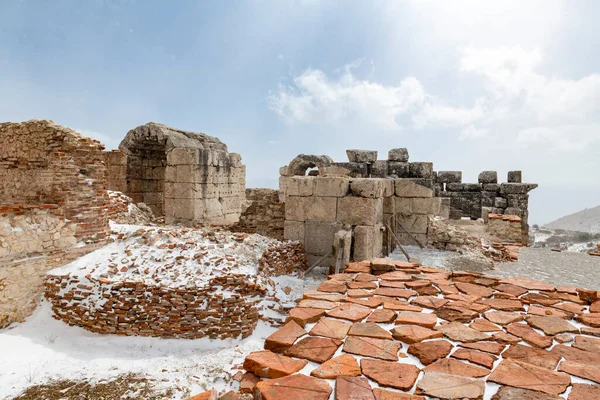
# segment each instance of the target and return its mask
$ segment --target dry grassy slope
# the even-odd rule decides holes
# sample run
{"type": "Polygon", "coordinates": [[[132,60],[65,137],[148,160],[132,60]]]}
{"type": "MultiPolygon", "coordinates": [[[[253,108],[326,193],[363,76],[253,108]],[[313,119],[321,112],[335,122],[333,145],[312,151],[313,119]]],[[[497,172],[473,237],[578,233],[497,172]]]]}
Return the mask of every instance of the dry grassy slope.
{"type": "Polygon", "coordinates": [[[561,229],[575,231],[595,233],[600,233],[600,206],[598,206],[593,208],[587,209],[565,216],[545,225],[544,228],[555,229],[561,229]]]}

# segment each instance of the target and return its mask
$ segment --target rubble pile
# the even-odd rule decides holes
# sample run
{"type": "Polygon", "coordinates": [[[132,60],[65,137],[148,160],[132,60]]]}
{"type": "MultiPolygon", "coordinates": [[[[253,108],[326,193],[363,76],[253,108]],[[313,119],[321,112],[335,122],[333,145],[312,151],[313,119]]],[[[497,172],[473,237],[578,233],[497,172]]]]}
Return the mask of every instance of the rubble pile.
{"type": "Polygon", "coordinates": [[[150,208],[144,203],[140,203],[134,204],[132,199],[121,192],[108,190],[109,204],[109,219],[117,223],[121,224],[144,225],[148,225],[154,222],[155,218],[150,208]]]}
{"type": "Polygon", "coordinates": [[[290,241],[282,243],[271,243],[259,261],[258,273],[269,276],[291,275],[297,271],[303,271],[308,267],[306,256],[303,245],[298,242],[293,242],[290,241]]]}

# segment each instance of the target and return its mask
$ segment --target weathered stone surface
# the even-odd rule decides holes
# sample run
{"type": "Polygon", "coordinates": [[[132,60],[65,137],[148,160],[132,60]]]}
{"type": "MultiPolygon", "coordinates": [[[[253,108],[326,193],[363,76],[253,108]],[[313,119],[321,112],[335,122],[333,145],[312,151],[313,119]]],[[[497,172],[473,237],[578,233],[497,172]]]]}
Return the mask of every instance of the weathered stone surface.
{"type": "Polygon", "coordinates": [[[485,342],[463,343],[460,344],[460,348],[461,347],[478,350],[498,355],[503,351],[506,345],[494,342],[485,342]]]}
{"type": "Polygon", "coordinates": [[[422,364],[427,365],[447,356],[452,351],[453,347],[451,343],[445,340],[434,340],[430,341],[421,342],[410,345],[407,352],[420,360],[422,364]]]}
{"type": "Polygon", "coordinates": [[[320,379],[298,374],[287,377],[263,381],[259,382],[256,386],[256,391],[262,400],[288,400],[292,399],[296,400],[328,400],[332,390],[331,386],[325,381],[320,379]]]}
{"type": "Polygon", "coordinates": [[[478,176],[478,182],[483,184],[494,183],[498,183],[498,179],[497,172],[495,171],[482,171],[478,176]]]}
{"type": "MultiPolygon", "coordinates": [[[[339,198],[337,202],[337,221],[341,223],[353,225],[375,225],[381,223],[383,204],[382,198],[373,198],[351,197],[345,197],[339,198]]],[[[334,211],[333,218],[336,218],[335,209],[334,211]]]]}
{"type": "Polygon", "coordinates": [[[430,339],[439,338],[443,337],[443,333],[438,331],[432,330],[421,326],[413,325],[407,325],[403,326],[397,327],[391,331],[393,338],[401,341],[405,343],[411,344],[419,342],[430,339]]]}
{"type": "Polygon", "coordinates": [[[354,357],[347,354],[346,353],[327,361],[311,372],[312,376],[323,379],[334,379],[340,376],[359,376],[361,372],[358,362],[354,357]]]}
{"type": "Polygon", "coordinates": [[[378,287],[375,283],[371,282],[346,282],[347,287],[350,289],[363,289],[368,290],[375,289],[378,287]]]}
{"type": "Polygon", "coordinates": [[[383,179],[373,178],[353,178],[350,183],[350,189],[353,195],[359,197],[370,198],[374,198],[372,199],[383,197],[384,188],[383,187],[383,179]]]}
{"type": "Polygon", "coordinates": [[[468,327],[458,322],[452,322],[445,325],[441,325],[435,328],[436,330],[440,331],[447,337],[452,340],[462,342],[475,342],[490,339],[490,336],[468,327]]]}
{"type": "Polygon", "coordinates": [[[343,349],[343,351],[348,353],[370,357],[386,360],[394,361],[398,361],[398,353],[402,345],[394,341],[379,339],[364,337],[355,337],[351,336],[346,339],[343,349]]]}
{"type": "Polygon", "coordinates": [[[347,292],[347,296],[350,298],[363,298],[372,297],[373,293],[370,291],[362,289],[349,289],[347,292]]]}
{"type": "MultiPolygon", "coordinates": [[[[406,272],[400,271],[391,271],[393,272],[388,272],[383,274],[379,276],[381,280],[388,281],[411,281],[412,277],[408,274],[406,272]]],[[[397,265],[397,263],[394,264],[397,265]]]]}
{"type": "Polygon", "coordinates": [[[326,176],[324,177],[320,177],[314,181],[314,196],[327,197],[342,197],[346,196],[349,192],[350,188],[350,182],[349,178],[345,177],[326,176]]]}
{"type": "Polygon", "coordinates": [[[322,363],[330,359],[334,354],[342,343],[340,340],[328,338],[314,337],[306,337],[287,349],[284,354],[290,356],[305,359],[319,363],[322,363]]]}
{"type": "Polygon", "coordinates": [[[568,322],[561,318],[554,316],[544,316],[530,315],[525,318],[527,323],[534,328],[542,330],[546,335],[554,335],[565,332],[572,333],[579,333],[579,330],[568,322]]]}
{"type": "Polygon", "coordinates": [[[491,400],[554,400],[558,400],[562,399],[561,397],[544,393],[537,391],[530,390],[518,388],[507,386],[501,386],[497,393],[493,396],[491,400]]]}
{"type": "Polygon", "coordinates": [[[556,395],[564,392],[571,382],[569,375],[559,372],[554,372],[544,368],[514,360],[506,359],[499,364],[488,378],[488,381],[495,382],[504,385],[543,392],[549,394],[556,395]]]}
{"type": "Polygon", "coordinates": [[[377,400],[426,400],[425,397],[403,393],[395,391],[387,390],[379,388],[374,388],[373,391],[377,400]]]}
{"type": "Polygon", "coordinates": [[[243,365],[244,369],[252,372],[257,376],[264,378],[279,378],[300,371],[308,362],[304,360],[297,360],[269,351],[259,351],[249,354],[246,358],[243,365]]]}
{"type": "MultiPolygon", "coordinates": [[[[587,379],[596,383],[600,383],[600,369],[593,366],[574,362],[569,360],[561,362],[558,371],[566,372],[572,375],[577,376],[581,378],[587,379]]],[[[595,365],[598,366],[598,364],[595,365]]]]}
{"type": "Polygon", "coordinates": [[[502,325],[506,325],[510,324],[514,322],[518,322],[523,320],[523,315],[519,313],[514,312],[496,311],[488,311],[483,316],[490,321],[496,324],[502,325]]]}
{"type": "Polygon", "coordinates": [[[492,323],[485,319],[481,318],[477,318],[468,326],[472,328],[478,330],[482,332],[497,332],[503,330],[500,327],[492,323]]]}
{"type": "Polygon", "coordinates": [[[317,309],[322,310],[330,310],[336,308],[340,303],[321,300],[306,299],[299,302],[298,305],[299,308],[317,309]]]}
{"type": "Polygon", "coordinates": [[[453,359],[449,358],[443,358],[425,367],[423,371],[437,372],[452,375],[474,378],[479,378],[487,375],[491,372],[489,370],[453,359]]]}
{"type": "Polygon", "coordinates": [[[502,343],[515,344],[520,342],[520,338],[516,336],[503,332],[499,332],[492,335],[492,339],[499,343],[502,343]]]}
{"type": "Polygon", "coordinates": [[[397,316],[396,312],[391,310],[381,309],[377,309],[367,318],[366,322],[381,323],[391,323],[395,320],[397,316]]]}
{"type": "Polygon", "coordinates": [[[521,302],[517,300],[495,298],[491,299],[484,299],[478,302],[480,303],[501,311],[522,311],[524,310],[523,306],[521,302]]]}
{"type": "Polygon", "coordinates": [[[580,322],[586,325],[596,328],[600,328],[600,313],[595,313],[593,314],[586,314],[578,316],[575,319],[580,322]]]}
{"type": "Polygon", "coordinates": [[[345,294],[347,289],[345,284],[341,282],[330,280],[329,280],[320,284],[317,288],[318,291],[323,292],[334,293],[338,293],[345,294]]]}
{"type": "Polygon", "coordinates": [[[368,163],[374,163],[377,159],[377,151],[366,150],[352,149],[348,149],[346,152],[349,162],[368,163]]]}
{"type": "Polygon", "coordinates": [[[416,325],[432,329],[437,323],[437,318],[435,314],[428,314],[417,312],[401,311],[396,319],[395,323],[398,324],[416,325]]]}
{"type": "Polygon", "coordinates": [[[492,370],[493,364],[497,358],[489,354],[469,349],[457,349],[452,355],[451,357],[462,360],[465,360],[492,370]]]}
{"type": "Polygon", "coordinates": [[[591,400],[600,398],[600,385],[589,385],[576,383],[572,385],[572,389],[569,395],[568,400],[591,400]]]}
{"type": "Polygon", "coordinates": [[[361,367],[362,373],[382,386],[391,387],[402,390],[409,390],[414,384],[419,374],[420,370],[414,365],[367,359],[361,359],[361,367]]]}
{"type": "Polygon", "coordinates": [[[388,161],[408,162],[409,160],[409,154],[407,148],[393,148],[388,151],[388,161]]]}
{"type": "Polygon", "coordinates": [[[317,321],[325,314],[325,310],[320,309],[296,307],[289,312],[288,319],[294,321],[303,328],[307,323],[312,323],[317,321]]]}
{"type": "Polygon", "coordinates": [[[427,371],[421,380],[417,383],[416,394],[424,394],[434,398],[445,399],[482,399],[485,389],[485,385],[482,380],[459,376],[445,374],[437,372],[427,371]]]}
{"type": "Polygon", "coordinates": [[[373,294],[381,296],[393,297],[397,298],[398,297],[406,299],[409,299],[410,297],[418,295],[417,291],[406,289],[399,289],[395,288],[383,287],[384,288],[379,288],[373,291],[373,294]]]}
{"type": "Polygon", "coordinates": [[[516,344],[511,346],[501,355],[506,359],[512,359],[549,369],[554,370],[562,357],[560,355],[541,349],[520,344],[516,344]]]}
{"type": "Polygon", "coordinates": [[[387,331],[375,323],[354,323],[349,330],[348,335],[352,336],[369,337],[382,339],[393,340],[392,335],[387,331]]]}
{"type": "Polygon", "coordinates": [[[462,183],[462,171],[438,171],[437,182],[440,183],[462,183]]]}
{"type": "Polygon", "coordinates": [[[382,272],[394,271],[395,267],[393,260],[385,258],[376,258],[370,261],[372,270],[376,272],[373,273],[382,272]]]}
{"type": "Polygon", "coordinates": [[[353,377],[344,376],[336,378],[335,389],[335,400],[376,400],[371,387],[367,379],[363,377],[353,377]]]}
{"type": "Polygon", "coordinates": [[[371,314],[371,309],[367,307],[356,304],[344,304],[325,313],[330,317],[348,320],[355,322],[359,321],[365,318],[371,314]]]}
{"type": "Polygon", "coordinates": [[[506,329],[508,333],[516,336],[521,338],[530,345],[541,348],[546,348],[552,346],[552,338],[537,333],[534,329],[527,325],[518,323],[514,323],[507,326],[506,329]]]}
{"type": "Polygon", "coordinates": [[[270,350],[274,352],[282,352],[291,346],[300,337],[308,333],[303,328],[294,321],[290,321],[277,331],[266,338],[264,346],[265,350],[270,350]]]}
{"type": "Polygon", "coordinates": [[[432,296],[420,296],[412,300],[411,299],[411,304],[417,305],[422,307],[436,310],[448,303],[448,300],[432,296]]]}
{"type": "Polygon", "coordinates": [[[310,335],[316,336],[322,336],[330,338],[335,339],[341,340],[345,338],[352,324],[335,319],[327,318],[321,318],[315,326],[310,330],[310,335]]]}
{"type": "Polygon", "coordinates": [[[591,337],[581,336],[575,336],[574,341],[575,341],[572,345],[572,347],[578,348],[578,349],[596,353],[600,353],[600,339],[591,337]]]}
{"type": "Polygon", "coordinates": [[[491,297],[495,291],[487,287],[479,285],[461,282],[456,282],[454,286],[460,290],[460,291],[469,295],[473,295],[483,297],[491,297]]]}
{"type": "Polygon", "coordinates": [[[578,349],[574,347],[558,344],[553,347],[550,351],[563,357],[568,361],[572,361],[578,363],[596,366],[600,365],[600,354],[583,350],[578,349]]]}
{"type": "Polygon", "coordinates": [[[444,319],[448,321],[468,322],[479,316],[478,312],[468,309],[460,305],[448,303],[439,309],[435,310],[435,314],[440,318],[444,319]]]}
{"type": "Polygon", "coordinates": [[[423,186],[418,183],[419,179],[395,179],[395,192],[396,196],[401,197],[433,197],[433,190],[427,187],[423,186]]]}

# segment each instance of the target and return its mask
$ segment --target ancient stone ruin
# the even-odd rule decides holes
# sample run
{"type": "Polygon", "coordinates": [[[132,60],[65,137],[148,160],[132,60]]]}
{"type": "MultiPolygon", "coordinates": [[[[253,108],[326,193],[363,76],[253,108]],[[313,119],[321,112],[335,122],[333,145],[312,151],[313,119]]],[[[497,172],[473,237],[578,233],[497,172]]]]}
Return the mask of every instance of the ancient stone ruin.
{"type": "Polygon", "coordinates": [[[204,134],[179,130],[155,123],[149,123],[130,130],[119,146],[119,150],[107,153],[106,158],[109,189],[123,192],[137,203],[142,202],[149,206],[156,216],[165,216],[165,223],[206,224],[232,224],[239,221],[241,202],[245,197],[245,167],[241,162],[241,155],[227,152],[227,146],[218,139],[204,134]]]}
{"type": "Polygon", "coordinates": [[[103,243],[108,235],[108,209],[103,151],[105,146],[94,140],[83,137],[73,130],[57,125],[50,121],[33,120],[21,123],[0,123],[0,184],[0,327],[23,319],[34,309],[40,298],[43,278],[46,271],[82,254],[103,243]]]}

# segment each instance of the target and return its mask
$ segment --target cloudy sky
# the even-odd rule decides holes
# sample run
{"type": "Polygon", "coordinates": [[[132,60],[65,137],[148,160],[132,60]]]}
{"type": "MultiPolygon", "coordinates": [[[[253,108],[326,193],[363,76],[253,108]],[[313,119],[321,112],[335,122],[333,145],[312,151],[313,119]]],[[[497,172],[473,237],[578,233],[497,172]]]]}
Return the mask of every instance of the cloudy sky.
{"type": "Polygon", "coordinates": [[[346,148],[377,149],[384,160],[390,147],[408,147],[412,161],[433,161],[436,170],[463,170],[464,181],[475,181],[481,170],[498,170],[502,179],[510,169],[522,169],[526,181],[541,184],[531,195],[530,222],[541,223],[580,209],[600,204],[600,35],[597,31],[600,1],[495,1],[473,0],[434,1],[268,0],[242,1],[74,0],[20,1],[0,1],[0,122],[48,118],[100,140],[113,149],[129,129],[151,120],[216,136],[242,155],[248,169],[248,187],[277,187],[278,168],[300,153],[327,154],[343,162],[346,148]]]}

